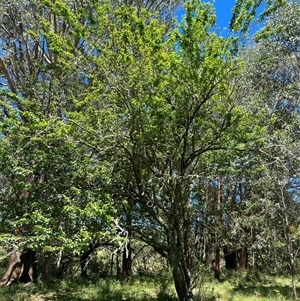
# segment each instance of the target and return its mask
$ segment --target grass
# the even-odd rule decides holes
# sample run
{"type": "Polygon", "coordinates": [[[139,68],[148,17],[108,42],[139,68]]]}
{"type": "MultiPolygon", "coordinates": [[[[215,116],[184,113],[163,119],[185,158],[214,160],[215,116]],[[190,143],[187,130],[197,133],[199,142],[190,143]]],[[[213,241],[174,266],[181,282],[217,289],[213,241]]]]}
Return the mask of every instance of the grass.
{"type": "MultiPolygon", "coordinates": [[[[34,285],[26,285],[18,284],[7,287],[0,287],[0,301],[7,301],[83,301],[87,300],[92,301],[177,301],[176,295],[170,278],[161,275],[156,277],[133,277],[126,281],[122,282],[111,279],[92,281],[84,281],[79,279],[76,281],[55,283],[47,287],[41,283],[34,285]]],[[[224,277],[223,281],[217,281],[208,277],[200,287],[195,288],[195,301],[277,301],[290,300],[291,294],[290,281],[289,277],[280,276],[260,275],[249,272],[247,273],[233,273],[224,277]]]]}
{"type": "MultiPolygon", "coordinates": [[[[289,276],[282,276],[260,275],[256,273],[246,272],[248,273],[236,273],[226,280],[218,282],[214,280],[209,284],[205,283],[205,287],[211,287],[214,291],[214,300],[223,301],[248,301],[252,300],[259,301],[276,301],[291,300],[292,293],[291,286],[291,281],[289,276]]],[[[300,287],[298,293],[300,296],[300,287]]]]}

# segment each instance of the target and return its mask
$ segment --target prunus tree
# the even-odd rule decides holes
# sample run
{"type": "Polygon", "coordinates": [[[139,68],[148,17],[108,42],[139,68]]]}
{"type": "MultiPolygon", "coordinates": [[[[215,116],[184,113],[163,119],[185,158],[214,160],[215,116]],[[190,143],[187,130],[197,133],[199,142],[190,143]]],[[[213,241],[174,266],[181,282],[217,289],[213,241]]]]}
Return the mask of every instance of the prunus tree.
{"type": "MultiPolygon", "coordinates": [[[[206,176],[206,169],[214,170],[213,166],[217,165],[219,155],[245,147],[249,141],[255,141],[260,130],[257,117],[249,115],[240,104],[240,99],[234,92],[237,86],[234,80],[242,68],[241,61],[232,55],[233,39],[220,37],[210,30],[214,27],[215,18],[213,7],[209,4],[191,0],[185,4],[186,14],[181,25],[165,36],[165,27],[155,15],[143,11],[140,15],[134,7],[122,7],[115,9],[108,5],[96,6],[93,14],[89,15],[91,26],[80,27],[77,21],[72,25],[84,40],[85,47],[76,53],[77,67],[90,71],[85,74],[94,81],[85,98],[76,102],[77,110],[67,114],[67,121],[71,123],[73,119],[81,121],[82,132],[86,133],[85,141],[93,141],[97,135],[95,131],[99,125],[99,113],[103,117],[101,112],[112,118],[110,125],[115,133],[109,137],[117,152],[111,154],[112,168],[112,188],[116,202],[130,208],[130,222],[126,224],[127,232],[133,231],[136,237],[145,242],[168,260],[172,270],[176,290],[180,300],[192,299],[192,292],[199,265],[195,254],[193,228],[196,215],[194,209],[197,204],[192,199],[193,188],[202,176],[206,176]],[[80,63],[89,63],[92,68],[81,67],[80,63]]],[[[61,14],[69,23],[79,18],[66,9],[67,13],[61,14]]],[[[50,27],[44,34],[47,39],[59,40],[60,36],[55,35],[50,27]]],[[[59,2],[47,3],[51,9],[56,10],[59,2]]],[[[60,49],[67,51],[68,44],[63,44],[60,49]]],[[[69,59],[61,59],[62,64],[67,64],[69,59]]]]}

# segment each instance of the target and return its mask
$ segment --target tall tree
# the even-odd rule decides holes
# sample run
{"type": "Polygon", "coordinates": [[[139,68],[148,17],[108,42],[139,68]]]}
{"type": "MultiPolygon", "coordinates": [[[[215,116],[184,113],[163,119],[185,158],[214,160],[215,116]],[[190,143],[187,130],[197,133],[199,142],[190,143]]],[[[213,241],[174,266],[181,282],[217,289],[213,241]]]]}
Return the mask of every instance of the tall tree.
{"type": "MultiPolygon", "coordinates": [[[[144,11],[140,15],[134,7],[113,9],[108,5],[95,7],[94,13],[89,15],[91,26],[80,27],[77,21],[73,26],[82,35],[85,45],[76,55],[76,62],[87,62],[94,67],[85,74],[94,80],[84,100],[77,101],[77,113],[68,113],[67,120],[71,123],[74,118],[82,118],[81,124],[83,131],[87,134],[86,141],[93,141],[95,137],[94,128],[99,126],[99,115],[102,111],[108,116],[112,116],[111,123],[114,133],[111,137],[111,145],[116,146],[116,152],[112,153],[113,169],[112,185],[118,188],[114,190],[115,200],[131,206],[131,220],[128,225],[138,238],[150,245],[163,256],[167,258],[171,267],[177,293],[180,300],[192,299],[192,291],[198,266],[194,246],[193,224],[196,217],[193,209],[196,205],[191,196],[194,187],[199,180],[199,175],[205,175],[207,167],[216,165],[218,154],[244,147],[249,140],[255,140],[259,127],[253,127],[257,120],[246,114],[234,92],[236,85],[234,81],[242,66],[239,60],[231,55],[233,44],[232,40],[219,37],[211,31],[215,21],[213,7],[209,4],[196,1],[188,1],[185,6],[186,14],[181,25],[166,36],[165,27],[155,16],[144,11]],[[88,55],[86,49],[93,49],[88,55]],[[94,42],[95,37],[100,37],[94,42]]],[[[44,34],[46,38],[60,41],[60,36],[55,35],[49,27],[44,34]]],[[[62,15],[68,22],[73,22],[78,18],[70,13],[62,15]]],[[[59,3],[55,1],[55,5],[50,3],[52,9],[57,10],[59,3]]],[[[69,46],[65,44],[61,48],[67,50],[69,46]]]]}
{"type": "MultiPolygon", "coordinates": [[[[97,146],[85,143],[79,120],[74,119],[72,124],[67,122],[66,113],[76,110],[72,97],[83,98],[88,85],[82,72],[60,63],[60,49],[54,47],[51,38],[46,39],[42,31],[49,26],[55,34],[67,37],[73,46],[73,54],[82,46],[80,39],[72,34],[73,29],[59,17],[58,11],[53,11],[42,6],[40,2],[20,1],[0,4],[3,17],[0,25],[1,45],[0,72],[2,88],[0,92],[1,96],[1,117],[0,121],[1,143],[1,180],[3,184],[1,190],[1,240],[11,251],[20,248],[33,248],[40,251],[60,254],[64,251],[74,255],[85,249],[93,237],[109,239],[109,229],[116,229],[112,217],[114,213],[110,192],[106,189],[110,168],[105,162],[99,165],[99,161],[107,159],[104,154],[99,160],[100,152],[105,152],[109,147],[107,138],[95,139],[94,143],[98,142],[97,146]]],[[[80,10],[80,3],[74,2],[73,10],[80,10]]],[[[61,264],[61,256],[56,256],[57,266],[61,264]]],[[[79,24],[85,24],[85,19],[80,18],[79,24]]]]}
{"type": "MultiPolygon", "coordinates": [[[[280,217],[269,207],[265,213],[280,220],[278,231],[281,235],[282,239],[286,246],[286,252],[292,277],[293,298],[297,298],[295,279],[295,266],[294,261],[295,253],[293,249],[294,245],[291,237],[295,235],[294,226],[290,223],[298,223],[291,208],[294,208],[297,197],[295,193],[299,176],[299,146],[297,136],[299,132],[299,38],[297,20],[299,13],[299,1],[291,1],[268,17],[267,28],[276,29],[271,31],[266,36],[262,35],[260,42],[248,51],[248,83],[257,87],[259,106],[265,110],[268,135],[265,146],[260,149],[262,155],[261,159],[264,166],[264,187],[258,195],[264,205],[269,204],[272,208],[276,207],[281,213],[280,217]]],[[[255,185],[260,185],[257,181],[255,185]]]]}

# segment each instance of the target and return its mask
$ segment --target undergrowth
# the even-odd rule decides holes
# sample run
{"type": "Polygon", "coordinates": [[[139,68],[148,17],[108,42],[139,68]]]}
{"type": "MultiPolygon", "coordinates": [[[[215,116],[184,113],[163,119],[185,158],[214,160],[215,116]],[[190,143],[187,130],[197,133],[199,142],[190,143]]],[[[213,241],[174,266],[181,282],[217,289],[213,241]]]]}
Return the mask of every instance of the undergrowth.
{"type": "MultiPolygon", "coordinates": [[[[0,301],[70,301],[132,301],[176,301],[177,299],[173,285],[171,275],[166,271],[162,271],[155,276],[135,276],[123,281],[116,280],[113,278],[98,280],[93,279],[87,280],[77,279],[70,281],[55,282],[46,287],[42,282],[28,285],[16,284],[9,287],[0,287],[0,301]]],[[[278,276],[264,275],[251,271],[243,273],[235,272],[223,274],[223,278],[219,281],[207,276],[197,285],[194,291],[194,301],[276,301],[291,300],[291,295],[290,280],[288,276],[278,276]]]]}

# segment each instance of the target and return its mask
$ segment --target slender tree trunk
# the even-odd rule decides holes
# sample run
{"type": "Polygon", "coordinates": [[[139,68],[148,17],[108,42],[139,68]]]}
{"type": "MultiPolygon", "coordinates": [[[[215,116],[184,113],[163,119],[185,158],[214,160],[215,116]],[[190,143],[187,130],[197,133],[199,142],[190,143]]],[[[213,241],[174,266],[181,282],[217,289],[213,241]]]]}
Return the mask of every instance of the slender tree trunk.
{"type": "MultiPolygon", "coordinates": [[[[219,177],[218,181],[217,200],[216,208],[217,214],[217,225],[218,231],[221,227],[221,185],[221,177],[219,177]]],[[[215,258],[214,271],[214,275],[216,279],[220,279],[220,252],[219,237],[217,237],[217,244],[215,252],[215,258]]]]}
{"type": "Polygon", "coordinates": [[[210,199],[208,190],[208,186],[207,182],[205,182],[206,190],[207,190],[205,198],[205,201],[206,211],[204,220],[205,222],[203,233],[203,241],[204,241],[203,245],[204,251],[203,250],[204,256],[204,265],[205,267],[209,267],[210,263],[209,257],[211,256],[209,254],[211,246],[210,244],[211,242],[209,239],[208,231],[206,230],[209,225],[208,216],[207,212],[210,210],[211,210],[210,199]]]}
{"type": "MultiPolygon", "coordinates": [[[[94,241],[89,244],[89,248],[82,254],[80,258],[81,276],[83,278],[87,278],[87,269],[88,259],[90,255],[91,254],[93,253],[95,249],[97,249],[100,245],[100,244],[94,241]]],[[[105,245],[104,243],[103,245],[105,245]]]]}
{"type": "Polygon", "coordinates": [[[179,301],[193,301],[193,297],[191,281],[191,273],[190,269],[189,264],[186,257],[185,257],[181,247],[178,244],[177,247],[172,245],[171,253],[168,258],[170,265],[172,268],[172,273],[175,287],[179,301]]]}
{"type": "Polygon", "coordinates": [[[193,274],[194,259],[193,254],[194,248],[191,244],[191,230],[189,204],[189,197],[188,193],[184,193],[184,189],[178,180],[175,185],[175,196],[174,201],[170,210],[170,219],[169,223],[173,226],[169,228],[169,238],[168,236],[169,248],[168,260],[172,270],[174,283],[177,294],[180,301],[193,301],[192,272],[193,274]]]}
{"type": "Polygon", "coordinates": [[[124,277],[128,277],[132,275],[132,250],[129,242],[124,248],[123,251],[122,271],[123,278],[124,277]]]}
{"type": "Polygon", "coordinates": [[[132,275],[132,251],[130,242],[132,237],[132,214],[131,212],[133,204],[129,201],[129,208],[125,209],[126,217],[126,227],[128,235],[127,239],[127,243],[124,247],[123,251],[122,268],[122,276],[124,277],[128,277],[132,275]]]}
{"type": "Polygon", "coordinates": [[[80,258],[81,277],[84,279],[88,278],[87,277],[87,267],[88,259],[89,255],[94,251],[90,248],[82,254],[80,258]]]}
{"type": "Polygon", "coordinates": [[[215,279],[220,279],[220,248],[218,244],[216,247],[215,254],[214,271],[214,275],[215,279]]]}
{"type": "MultiPolygon", "coordinates": [[[[255,268],[256,263],[255,258],[255,251],[253,248],[252,253],[252,269],[255,270],[256,266],[255,268]]],[[[254,238],[253,229],[251,226],[251,233],[252,241],[252,245],[254,242],[254,238]]]]}
{"type": "MultiPolygon", "coordinates": [[[[278,270],[278,265],[277,254],[275,246],[273,249],[272,247],[273,251],[274,264],[274,268],[276,274],[278,270]]],[[[274,234],[274,242],[275,242],[277,241],[275,232],[274,234]]]]}
{"type": "Polygon", "coordinates": [[[208,238],[206,237],[204,237],[204,265],[205,267],[209,267],[209,262],[210,264],[209,257],[209,245],[208,238]]]}
{"type": "Polygon", "coordinates": [[[43,255],[43,274],[42,278],[45,284],[46,282],[47,286],[50,282],[51,278],[51,253],[49,252],[45,252],[43,255]]]}
{"type": "Polygon", "coordinates": [[[119,279],[121,278],[121,270],[119,260],[120,252],[118,249],[116,256],[116,278],[119,279]]]}
{"type": "Polygon", "coordinates": [[[242,247],[239,251],[239,270],[246,270],[248,262],[248,251],[246,246],[242,247]]]}
{"type": "Polygon", "coordinates": [[[280,187],[281,191],[281,198],[283,215],[284,229],[284,233],[286,242],[287,250],[289,255],[289,259],[290,269],[292,279],[292,297],[295,301],[298,297],[297,296],[296,282],[295,267],[294,252],[292,242],[290,238],[289,231],[290,224],[289,223],[289,218],[287,204],[286,204],[284,192],[282,187],[280,187]]]}
{"type": "Polygon", "coordinates": [[[114,254],[112,254],[111,257],[110,274],[111,275],[113,275],[114,261],[114,254]]]}
{"type": "Polygon", "coordinates": [[[193,296],[191,290],[191,281],[190,277],[184,270],[182,265],[178,262],[177,266],[174,266],[172,271],[175,287],[177,294],[178,297],[180,301],[191,301],[193,300],[193,296]]]}

